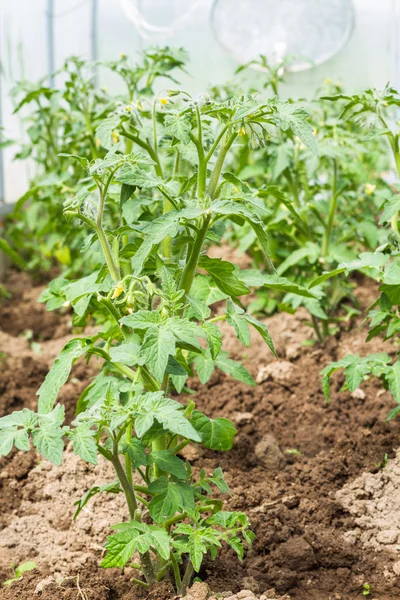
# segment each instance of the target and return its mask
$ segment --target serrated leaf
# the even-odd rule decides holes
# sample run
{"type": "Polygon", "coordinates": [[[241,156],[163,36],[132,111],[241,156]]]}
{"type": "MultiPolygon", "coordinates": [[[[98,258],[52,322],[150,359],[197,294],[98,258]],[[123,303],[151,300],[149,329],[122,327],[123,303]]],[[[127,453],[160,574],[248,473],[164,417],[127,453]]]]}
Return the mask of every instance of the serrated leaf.
{"type": "Polygon", "coordinates": [[[140,356],[147,365],[149,366],[152,373],[158,381],[162,381],[168,363],[169,355],[175,355],[176,340],[174,335],[170,329],[166,327],[161,326],[158,328],[151,328],[147,331],[142,343],[140,350],[140,356]]]}
{"type": "Polygon", "coordinates": [[[268,275],[264,274],[259,271],[250,269],[251,270],[242,270],[240,274],[241,279],[250,287],[264,287],[262,286],[284,292],[291,293],[308,298],[315,298],[314,294],[304,287],[284,277],[281,277],[277,275],[268,275]]]}
{"type": "Polygon", "coordinates": [[[73,517],[75,520],[81,511],[90,500],[94,496],[100,493],[104,492],[117,494],[117,493],[121,492],[120,486],[118,481],[115,482],[102,485],[103,486],[95,486],[88,490],[81,498],[73,504],[78,507],[73,517]]]}
{"type": "Polygon", "coordinates": [[[184,144],[186,145],[190,143],[191,139],[190,135],[191,131],[191,124],[190,120],[187,115],[181,115],[178,113],[170,113],[165,116],[164,124],[166,131],[172,135],[184,144]]]}
{"type": "Polygon", "coordinates": [[[72,441],[74,454],[78,456],[83,460],[92,464],[97,464],[97,446],[95,438],[97,433],[87,425],[80,425],[72,429],[68,432],[68,436],[72,441]]]}
{"type": "Polygon", "coordinates": [[[211,376],[214,370],[215,366],[215,362],[209,351],[198,355],[194,358],[193,363],[196,369],[199,378],[201,383],[203,384],[207,383],[211,376]]]}
{"type": "Polygon", "coordinates": [[[171,474],[179,479],[187,480],[187,474],[184,462],[178,457],[171,452],[167,450],[159,450],[157,451],[152,451],[151,456],[154,462],[161,470],[171,474]]]}
{"type": "Polygon", "coordinates": [[[205,447],[214,450],[227,451],[231,449],[233,444],[233,439],[237,432],[237,431],[233,425],[228,419],[220,418],[211,419],[199,411],[194,411],[191,418],[191,422],[195,429],[200,433],[202,441],[205,447]]]}
{"type": "Polygon", "coordinates": [[[318,156],[318,148],[316,140],[313,133],[313,130],[307,119],[309,115],[304,109],[293,104],[286,102],[277,104],[277,110],[275,114],[275,118],[278,126],[279,126],[285,131],[290,128],[297,137],[315,154],[318,156]]]}
{"type": "Polygon", "coordinates": [[[157,494],[151,501],[149,505],[149,510],[152,517],[156,522],[162,523],[167,518],[173,517],[177,512],[187,510],[193,510],[195,506],[194,499],[194,492],[190,485],[183,482],[173,482],[169,481],[163,476],[151,483],[148,489],[153,493],[157,494]]]}
{"type": "Polygon", "coordinates": [[[389,367],[387,371],[387,377],[389,389],[397,403],[400,404],[400,362],[398,359],[394,364],[389,367]]]}
{"type": "Polygon", "coordinates": [[[120,116],[111,116],[104,119],[99,125],[96,130],[95,134],[98,139],[103,147],[109,150],[113,147],[114,143],[112,136],[114,129],[119,126],[120,120],[120,116]]]}
{"type": "Polygon", "coordinates": [[[170,550],[170,539],[168,534],[165,530],[155,526],[142,523],[135,521],[128,523],[124,523],[114,527],[118,532],[107,538],[107,542],[105,546],[107,553],[100,566],[107,568],[118,567],[123,568],[134,554],[136,550],[143,554],[153,548],[166,560],[169,558],[170,550]]]}
{"type": "Polygon", "coordinates": [[[248,323],[252,325],[261,336],[268,346],[275,357],[278,358],[274,345],[273,341],[271,337],[265,324],[262,323],[250,315],[245,313],[244,317],[248,323]]]}
{"type": "Polygon", "coordinates": [[[227,306],[226,310],[227,314],[227,323],[233,327],[240,342],[244,344],[248,348],[250,344],[250,333],[246,318],[243,314],[244,310],[234,304],[231,299],[227,299],[227,306]]]}
{"type": "Polygon", "coordinates": [[[61,465],[64,446],[63,437],[63,431],[60,427],[48,425],[43,425],[38,429],[33,430],[32,435],[33,443],[39,453],[57,466],[61,465]]]}
{"type": "Polygon", "coordinates": [[[217,357],[222,347],[222,336],[221,332],[218,327],[215,323],[208,323],[206,322],[202,324],[202,328],[205,333],[208,345],[210,350],[211,356],[214,360],[217,357]]]}
{"type": "Polygon", "coordinates": [[[121,187],[120,198],[120,206],[123,207],[123,206],[131,197],[137,188],[137,186],[124,183],[123,183],[121,187]]]}
{"type": "Polygon", "coordinates": [[[159,176],[154,175],[152,171],[146,171],[138,166],[134,166],[126,163],[123,168],[118,173],[116,178],[120,183],[142,189],[148,189],[155,188],[163,184],[163,180],[159,176]]]}
{"type": "Polygon", "coordinates": [[[239,279],[234,272],[235,270],[234,266],[230,263],[217,258],[210,258],[207,256],[201,256],[199,260],[199,267],[207,271],[221,291],[230,296],[239,296],[250,293],[250,291],[239,279]]]}
{"type": "Polygon", "coordinates": [[[52,410],[58,395],[60,389],[68,379],[73,363],[86,352],[88,347],[85,339],[74,339],[67,343],[61,352],[55,360],[51,368],[44,381],[37,392],[38,397],[38,413],[48,413],[52,410]]]}
{"type": "Polygon", "coordinates": [[[253,378],[247,370],[242,364],[238,362],[228,358],[228,353],[222,351],[217,358],[215,364],[218,368],[232,376],[233,378],[249,385],[255,386],[256,384],[253,378]]]}
{"type": "Polygon", "coordinates": [[[151,392],[140,397],[137,406],[137,417],[135,421],[135,428],[137,436],[140,438],[150,429],[153,424],[155,419],[166,429],[173,433],[194,441],[201,441],[201,438],[185,416],[180,403],[165,397],[163,392],[151,392]]]}

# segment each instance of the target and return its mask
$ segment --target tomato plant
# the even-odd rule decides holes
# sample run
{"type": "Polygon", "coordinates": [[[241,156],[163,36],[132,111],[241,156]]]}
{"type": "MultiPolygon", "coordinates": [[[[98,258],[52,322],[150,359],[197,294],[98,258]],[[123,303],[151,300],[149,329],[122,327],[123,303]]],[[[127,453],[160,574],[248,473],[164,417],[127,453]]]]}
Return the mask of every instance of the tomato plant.
{"type": "Polygon", "coordinates": [[[246,312],[240,298],[259,285],[283,289],[311,297],[313,293],[276,275],[265,276],[253,271],[243,273],[229,261],[208,257],[206,248],[220,239],[221,225],[227,220],[250,225],[267,258],[269,252],[267,231],[258,213],[257,197],[223,170],[231,149],[243,131],[250,129],[257,141],[265,135],[266,127],[293,129],[314,152],[317,148],[305,111],[275,100],[263,102],[248,94],[221,102],[204,95],[196,99],[178,88],[152,95],[149,102],[134,102],[121,106],[119,99],[113,101],[93,132],[98,157],[89,156],[91,152],[61,153],[56,158],[84,176],[70,185],[63,209],[71,234],[82,240],[80,225],[85,233],[82,255],[96,247],[91,260],[97,261],[90,274],[74,279],[65,275],[52,281],[41,297],[50,311],[71,304],[76,325],[95,319],[97,334],[71,339],[59,354],[38,392],[38,412],[25,408],[0,419],[0,454],[7,455],[13,447],[28,451],[31,441],[40,454],[56,464],[61,464],[65,439],[72,444],[74,452],[85,461],[96,464],[100,456],[112,464],[117,480],[93,487],[77,504],[76,517],[92,496],[98,493],[124,493],[130,521],[114,525],[114,532],[107,540],[103,567],[133,566],[138,572],[137,582],[147,587],[172,572],[178,593],[185,593],[194,572],[199,572],[205,553],[214,558],[224,542],[241,558],[254,537],[246,514],[225,510],[219,494],[230,494],[220,467],[208,475],[204,469],[197,475],[179,453],[192,441],[214,450],[230,450],[236,430],[226,418],[210,418],[197,409],[194,401],[178,401],[175,394],[188,391],[188,378],[196,374],[204,384],[216,368],[250,385],[256,384],[248,371],[225,352],[218,321],[227,321],[245,347],[250,345],[250,327],[256,330],[275,355],[273,342],[265,325],[246,312]],[[73,364],[82,357],[97,357],[102,365],[97,376],[77,401],[76,418],[68,425],[64,424],[64,407],[56,403],[59,391],[68,378],[73,364]],[[211,305],[223,301],[225,309],[216,314],[211,305]]]}

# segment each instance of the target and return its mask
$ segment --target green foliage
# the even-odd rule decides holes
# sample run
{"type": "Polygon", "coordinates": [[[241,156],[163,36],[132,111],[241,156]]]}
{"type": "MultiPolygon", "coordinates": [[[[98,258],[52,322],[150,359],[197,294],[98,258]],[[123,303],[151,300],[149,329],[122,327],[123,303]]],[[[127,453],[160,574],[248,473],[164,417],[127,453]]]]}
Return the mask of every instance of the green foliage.
{"type": "MultiPolygon", "coordinates": [[[[0,455],[7,455],[14,448],[29,450],[31,442],[44,457],[60,465],[65,441],[71,442],[75,455],[94,465],[100,458],[111,462],[117,480],[92,487],[76,504],[75,518],[96,493],[124,493],[130,520],[116,525],[107,542],[102,566],[123,568],[139,555],[140,563],[133,563],[142,584],[147,586],[172,573],[178,593],[184,595],[194,572],[199,572],[206,553],[214,559],[225,543],[241,558],[254,539],[246,514],[224,510],[223,496],[230,493],[221,469],[195,476],[181,452],[191,442],[215,451],[230,451],[237,430],[223,415],[212,419],[198,410],[188,393],[193,375],[206,385],[215,369],[246,384],[256,385],[251,373],[224,350],[220,321],[226,321],[244,347],[250,346],[252,333],[259,334],[276,357],[276,350],[266,325],[253,315],[268,310],[306,308],[320,340],[329,333],[329,324],[336,320],[338,307],[352,295],[347,273],[357,268],[382,283],[378,314],[372,315],[371,338],[385,329],[388,338],[397,332],[400,270],[393,250],[400,247],[397,226],[398,198],[392,198],[382,209],[382,223],[390,222],[393,230],[390,240],[381,234],[374,216],[389,187],[379,178],[371,185],[371,173],[384,165],[380,132],[370,140],[372,154],[358,141],[364,126],[349,120],[343,127],[338,117],[348,99],[339,93],[339,106],[326,99],[310,103],[307,110],[296,102],[222,89],[194,98],[178,87],[174,71],[183,71],[186,59],[184,50],[148,49],[139,63],[133,66],[125,56],[106,66],[125,80],[126,92],[118,99],[96,89],[81,60],[70,59],[63,70],[67,80],[60,91],[20,84],[16,90],[18,110],[35,107],[27,119],[30,143],[20,152],[20,158],[31,156],[39,167],[30,189],[20,200],[7,231],[7,248],[21,253],[29,268],[49,267],[57,261],[64,268],[40,296],[49,310],[71,309],[73,326],[97,325],[95,335],[71,339],[59,354],[38,392],[38,412],[23,409],[0,419],[0,455]],[[76,417],[69,426],[64,424],[64,410],[56,401],[77,359],[98,360],[99,372],[77,401],[76,417]],[[252,268],[242,270],[234,263],[214,257],[210,245],[230,242],[252,258],[252,268]],[[158,77],[168,78],[174,88],[155,95],[152,87],[158,77]],[[242,296],[259,293],[247,309],[242,296]]],[[[354,390],[370,372],[382,378],[397,400],[400,396],[399,369],[385,354],[363,358],[350,356],[324,369],[324,387],[327,395],[330,375],[344,367],[348,389],[354,390]]],[[[277,92],[281,74],[260,57],[261,65],[268,70],[266,86],[277,92]]],[[[344,109],[346,117],[358,103],[344,109]]]]}
{"type": "MultiPolygon", "coordinates": [[[[266,326],[242,308],[241,296],[251,293],[245,276],[235,264],[210,256],[208,249],[228,223],[246,224],[254,234],[267,261],[269,257],[268,234],[252,190],[233,173],[222,172],[243,129],[249,132],[250,145],[265,144],[271,129],[292,133],[316,150],[306,111],[274,100],[264,102],[249,94],[223,101],[206,96],[194,100],[180,90],[170,91],[167,98],[153,95],[150,88],[156,76],[173,77],[170,70],[183,67],[183,55],[164,50],[146,52],[143,65],[131,74],[125,58],[110,67],[126,79],[130,97],[122,109],[120,100],[110,100],[99,108],[97,91],[81,77],[83,65],[73,60],[74,69],[63,96],[79,113],[83,95],[89,101],[83,131],[74,142],[56,148],[53,171],[69,174],[62,184],[66,232],[81,245],[82,265],[89,256],[86,269],[70,268],[50,284],[40,297],[50,311],[70,307],[75,325],[82,327],[89,319],[98,325],[96,335],[71,339],[59,354],[38,391],[38,412],[23,409],[0,419],[0,455],[7,455],[14,447],[28,451],[31,441],[40,454],[57,465],[61,464],[65,439],[72,443],[74,453],[87,463],[96,464],[100,457],[111,462],[118,480],[91,487],[76,504],[75,518],[94,495],[102,493],[125,494],[130,521],[116,525],[107,542],[103,567],[124,567],[140,554],[139,576],[147,586],[172,571],[178,592],[184,594],[194,572],[199,572],[205,553],[215,558],[223,543],[231,546],[241,560],[254,538],[245,514],[225,511],[221,496],[230,492],[220,468],[196,477],[180,453],[188,443],[199,443],[214,451],[230,451],[237,431],[225,417],[210,418],[177,394],[187,390],[188,379],[196,374],[205,384],[216,368],[248,385],[256,385],[250,373],[223,349],[223,335],[217,323],[226,320],[245,347],[249,346],[251,329],[260,335],[276,357],[274,345],[266,326]],[[55,402],[76,361],[95,356],[102,365],[98,374],[78,399],[76,417],[69,426],[64,424],[64,408],[55,402]],[[216,313],[215,303],[224,300],[223,312],[216,313]],[[232,183],[241,187],[241,196],[231,191],[232,183]]],[[[260,284],[270,289],[277,285],[314,299],[306,288],[274,275],[260,284]]],[[[23,105],[36,101],[56,102],[60,92],[44,89],[24,98],[23,105]]],[[[46,118],[54,117],[49,108],[46,118]]]]}
{"type": "Polygon", "coordinates": [[[24,573],[34,570],[36,567],[36,563],[32,561],[28,561],[17,566],[12,566],[13,573],[13,577],[5,581],[4,581],[3,585],[7,587],[13,586],[11,585],[21,579],[24,573]]]}

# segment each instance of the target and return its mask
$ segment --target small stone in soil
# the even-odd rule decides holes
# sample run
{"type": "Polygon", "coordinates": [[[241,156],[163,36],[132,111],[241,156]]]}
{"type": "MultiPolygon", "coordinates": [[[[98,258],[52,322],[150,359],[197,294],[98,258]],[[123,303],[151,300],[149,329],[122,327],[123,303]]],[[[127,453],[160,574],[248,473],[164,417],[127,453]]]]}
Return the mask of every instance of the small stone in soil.
{"type": "Polygon", "coordinates": [[[268,471],[274,473],[278,472],[283,468],[286,463],[285,458],[274,436],[270,434],[267,434],[259,441],[255,448],[255,454],[262,466],[268,471]]]}

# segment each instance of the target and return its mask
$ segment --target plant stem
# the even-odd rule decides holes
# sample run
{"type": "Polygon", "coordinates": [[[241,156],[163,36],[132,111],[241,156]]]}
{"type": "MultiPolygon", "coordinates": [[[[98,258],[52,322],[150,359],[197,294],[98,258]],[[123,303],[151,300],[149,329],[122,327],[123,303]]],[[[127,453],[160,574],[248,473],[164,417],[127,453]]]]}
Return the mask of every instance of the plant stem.
{"type": "Polygon", "coordinates": [[[172,551],[171,550],[170,560],[171,558],[172,567],[174,575],[175,583],[177,592],[179,593],[182,584],[179,566],[172,551]]]}
{"type": "Polygon", "coordinates": [[[221,172],[225,161],[226,156],[236,137],[237,133],[235,132],[229,136],[227,140],[224,145],[220,149],[220,151],[208,184],[208,193],[212,200],[214,199],[216,190],[221,172]]]}
{"type": "Polygon", "coordinates": [[[150,157],[155,163],[154,168],[156,173],[158,177],[163,177],[163,172],[159,158],[157,154],[149,143],[143,140],[137,136],[128,132],[123,128],[120,132],[123,136],[131,140],[135,143],[141,147],[146,150],[150,157]]]}
{"type": "Polygon", "coordinates": [[[184,289],[185,293],[189,293],[192,285],[200,254],[208,229],[211,218],[211,214],[203,217],[203,222],[198,232],[194,243],[188,256],[187,261],[182,273],[179,285],[179,289],[184,289]]]}
{"type": "Polygon", "coordinates": [[[330,240],[335,214],[337,202],[337,163],[335,159],[333,161],[333,172],[332,193],[330,202],[329,207],[328,222],[326,226],[323,241],[321,252],[321,257],[323,258],[327,256],[329,249],[330,240]]]}
{"type": "MultiPolygon", "coordinates": [[[[126,499],[130,516],[132,520],[137,520],[137,514],[138,506],[134,490],[120,462],[118,454],[118,443],[114,440],[113,446],[112,463],[125,494],[126,499]]],[[[154,569],[149,552],[141,554],[141,562],[142,570],[148,584],[154,583],[155,579],[154,569]]]]}
{"type": "MultiPolygon", "coordinates": [[[[131,459],[128,453],[125,453],[125,467],[127,478],[131,486],[132,486],[133,481],[132,476],[132,464],[131,459]]],[[[129,444],[131,440],[132,436],[132,423],[129,423],[128,425],[125,433],[126,439],[127,444],[129,444]]]]}
{"type": "Polygon", "coordinates": [[[190,559],[186,568],[185,572],[179,592],[183,596],[185,595],[193,574],[193,565],[190,559]]]}

